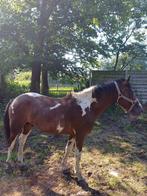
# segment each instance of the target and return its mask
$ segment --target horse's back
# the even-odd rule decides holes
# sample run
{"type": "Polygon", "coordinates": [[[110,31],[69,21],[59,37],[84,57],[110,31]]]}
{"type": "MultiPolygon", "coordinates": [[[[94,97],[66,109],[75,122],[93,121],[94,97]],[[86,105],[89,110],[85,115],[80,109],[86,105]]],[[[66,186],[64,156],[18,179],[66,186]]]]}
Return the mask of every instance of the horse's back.
{"type": "Polygon", "coordinates": [[[67,113],[70,104],[68,104],[66,98],[58,99],[53,98],[35,93],[24,93],[15,98],[12,103],[10,107],[10,114],[12,121],[18,122],[22,125],[26,124],[24,123],[29,123],[34,126],[40,129],[48,132],[52,132],[58,129],[57,132],[61,131],[61,127],[69,127],[69,115],[67,113]],[[68,117],[68,119],[67,120],[67,115],[68,117]]]}
{"type": "Polygon", "coordinates": [[[26,121],[34,112],[34,114],[40,111],[40,110],[51,102],[51,100],[45,96],[41,95],[37,93],[25,93],[16,97],[11,104],[9,109],[9,113],[12,119],[17,118],[25,119],[26,121]]]}

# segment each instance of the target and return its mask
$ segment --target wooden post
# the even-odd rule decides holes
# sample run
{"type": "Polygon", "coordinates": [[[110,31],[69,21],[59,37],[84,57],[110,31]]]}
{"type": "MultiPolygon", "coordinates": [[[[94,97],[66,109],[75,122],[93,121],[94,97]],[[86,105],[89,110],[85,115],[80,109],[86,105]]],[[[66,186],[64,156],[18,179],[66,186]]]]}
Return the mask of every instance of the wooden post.
{"type": "Polygon", "coordinates": [[[125,78],[127,81],[128,77],[128,69],[126,69],[125,72],[125,78]]]}

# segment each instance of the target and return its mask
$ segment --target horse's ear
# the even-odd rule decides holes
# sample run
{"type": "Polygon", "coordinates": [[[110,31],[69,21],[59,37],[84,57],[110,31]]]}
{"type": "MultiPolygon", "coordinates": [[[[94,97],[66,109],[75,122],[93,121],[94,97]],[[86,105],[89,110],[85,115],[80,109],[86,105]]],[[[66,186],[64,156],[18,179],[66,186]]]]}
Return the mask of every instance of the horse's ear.
{"type": "Polygon", "coordinates": [[[128,84],[130,80],[130,76],[127,76],[129,77],[125,79],[124,84],[124,85],[128,85],[128,84]]]}
{"type": "Polygon", "coordinates": [[[131,76],[129,74],[127,81],[128,83],[130,80],[131,76]]]}

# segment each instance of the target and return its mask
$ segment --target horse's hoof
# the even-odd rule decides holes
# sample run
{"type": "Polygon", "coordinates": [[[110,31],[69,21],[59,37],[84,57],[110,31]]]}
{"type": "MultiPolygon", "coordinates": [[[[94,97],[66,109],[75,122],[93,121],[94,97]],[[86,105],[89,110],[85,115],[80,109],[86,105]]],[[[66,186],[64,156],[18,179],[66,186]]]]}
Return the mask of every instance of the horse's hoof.
{"type": "Polygon", "coordinates": [[[20,164],[19,167],[20,171],[23,172],[27,171],[28,170],[28,166],[24,164],[20,164]]]}
{"type": "Polygon", "coordinates": [[[77,178],[78,185],[79,184],[81,184],[85,182],[85,180],[83,179],[79,179],[77,178]]]}
{"type": "Polygon", "coordinates": [[[69,175],[70,173],[70,169],[68,168],[69,169],[65,169],[61,172],[63,172],[63,175],[69,175]]]}
{"type": "Polygon", "coordinates": [[[77,177],[77,182],[78,184],[82,184],[86,182],[85,181],[84,178],[80,178],[79,180],[77,177]]]}
{"type": "Polygon", "coordinates": [[[87,187],[87,183],[84,178],[78,180],[77,178],[77,185],[84,188],[85,190],[87,187]]]}
{"type": "Polygon", "coordinates": [[[5,170],[6,173],[8,174],[12,174],[13,172],[13,168],[10,163],[7,163],[5,170]]]}
{"type": "Polygon", "coordinates": [[[84,176],[83,178],[80,174],[80,176],[76,176],[76,180],[79,185],[81,185],[85,183],[85,181],[84,176]]]}

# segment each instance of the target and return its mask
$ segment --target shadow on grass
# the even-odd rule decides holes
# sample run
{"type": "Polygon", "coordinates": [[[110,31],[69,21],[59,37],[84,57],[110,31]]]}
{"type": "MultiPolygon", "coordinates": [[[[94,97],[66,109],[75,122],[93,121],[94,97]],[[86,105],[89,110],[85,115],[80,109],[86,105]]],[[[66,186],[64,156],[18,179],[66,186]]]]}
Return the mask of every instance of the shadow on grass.
{"type": "Polygon", "coordinates": [[[85,191],[90,193],[91,195],[92,196],[105,196],[103,195],[107,196],[109,194],[104,193],[94,189],[89,186],[85,179],[83,179],[79,181],[73,176],[72,177],[72,172],[71,174],[70,170],[67,170],[63,175],[64,179],[69,182],[74,181],[75,181],[77,185],[83,189],[85,191]]]}
{"type": "MultiPolygon", "coordinates": [[[[16,160],[17,159],[16,155],[18,155],[14,152],[12,157],[13,161],[12,161],[11,165],[7,165],[4,159],[6,159],[6,151],[0,153],[0,157],[4,157],[2,158],[2,162],[0,159],[0,167],[3,168],[1,175],[10,178],[17,178],[19,177],[26,178],[30,179],[31,183],[31,186],[37,185],[42,191],[45,195],[55,196],[62,195],[64,194],[60,194],[56,193],[52,190],[52,186],[49,182],[52,177],[54,178],[50,173],[48,177],[47,176],[48,180],[42,180],[42,182],[38,182],[38,176],[36,176],[35,172],[39,170],[35,167],[42,167],[41,171],[40,172],[44,170],[44,166],[43,165],[45,160],[52,156],[57,150],[64,152],[65,145],[68,138],[67,136],[61,136],[45,135],[38,131],[34,131],[30,136],[27,143],[27,148],[30,147],[32,151],[26,151],[24,157],[27,164],[27,167],[20,167],[20,166],[16,160]],[[33,160],[34,155],[36,155],[35,160],[33,160]],[[36,165],[34,168],[34,164],[36,165]]],[[[59,173],[63,178],[66,182],[74,184],[78,186],[84,191],[90,193],[90,195],[97,196],[101,195],[100,196],[106,195],[107,196],[108,194],[98,190],[91,188],[86,181],[87,180],[79,181],[69,173],[68,174],[63,176],[59,173]]],[[[56,161],[61,161],[61,157],[63,156],[63,153],[59,155],[59,156],[56,161]]],[[[58,169],[53,173],[57,173],[54,175],[58,175],[58,169]]],[[[56,167],[54,164],[54,170],[56,170],[57,165],[56,167]]],[[[21,190],[22,195],[23,194],[23,190],[21,190]]],[[[56,183],[58,183],[57,180],[56,183]]],[[[31,192],[28,193],[31,194],[31,192]]]]}
{"type": "Polygon", "coordinates": [[[94,148],[98,149],[101,153],[106,154],[121,154],[123,159],[124,156],[127,159],[123,160],[127,162],[140,161],[147,162],[147,146],[146,141],[147,135],[146,128],[147,120],[146,118],[142,119],[140,119],[136,122],[132,124],[129,123],[127,119],[122,116],[116,119],[111,118],[111,117],[106,114],[101,118],[100,119],[89,136],[86,141],[86,147],[88,151],[90,151],[94,148]]]}
{"type": "MultiPolygon", "coordinates": [[[[122,117],[112,118],[106,115],[99,119],[99,123],[95,126],[93,130],[85,142],[85,146],[88,151],[90,151],[93,149],[97,149],[103,154],[120,154],[122,158],[121,161],[125,163],[130,163],[136,161],[147,161],[147,157],[145,152],[147,151],[146,138],[147,138],[146,127],[146,121],[143,119],[139,120],[137,124],[131,125],[122,117]]],[[[30,165],[30,169],[34,164],[40,167],[48,157],[50,157],[56,152],[54,151],[59,151],[59,155],[58,160],[61,160],[68,137],[60,135],[61,136],[46,135],[42,133],[44,132],[33,131],[29,137],[27,143],[27,147],[31,147],[31,150],[25,152],[25,159],[30,165]]],[[[91,192],[91,195],[107,195],[107,194],[91,188],[85,180],[81,184],[74,178],[70,174],[66,177],[70,179],[67,179],[73,181],[85,191],[91,192]]],[[[4,137],[2,131],[0,134],[1,147],[0,148],[0,175],[5,177],[5,173],[3,170],[4,164],[4,159],[6,158],[6,154],[5,149],[3,152],[4,146],[4,137]]],[[[39,185],[46,195],[60,195],[51,190],[51,188],[47,188],[43,182],[39,185]]],[[[32,172],[29,169],[27,173],[26,171],[24,175],[35,176],[34,172],[32,172]]],[[[19,176],[19,174],[14,174],[13,172],[12,176],[19,176]]],[[[13,157],[16,159],[16,156],[13,157]]]]}

